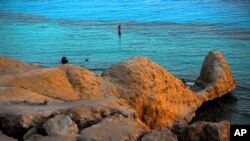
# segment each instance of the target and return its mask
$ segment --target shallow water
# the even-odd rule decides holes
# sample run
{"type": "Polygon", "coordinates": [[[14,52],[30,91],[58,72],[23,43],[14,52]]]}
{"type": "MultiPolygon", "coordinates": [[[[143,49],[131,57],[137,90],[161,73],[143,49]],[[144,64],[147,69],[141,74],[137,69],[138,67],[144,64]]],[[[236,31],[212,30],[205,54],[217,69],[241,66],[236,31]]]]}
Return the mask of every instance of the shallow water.
{"type": "Polygon", "coordinates": [[[208,51],[215,49],[220,50],[224,55],[232,70],[234,76],[238,83],[238,87],[231,94],[239,100],[231,102],[223,102],[222,106],[216,114],[220,115],[220,119],[227,119],[237,124],[250,124],[250,72],[250,5],[250,1],[244,0],[232,0],[228,1],[224,0],[182,1],[141,0],[134,2],[128,0],[120,1],[103,1],[93,0],[84,2],[76,0],[71,1],[63,0],[1,0],[0,5],[0,55],[11,57],[30,63],[37,63],[47,67],[58,65],[62,56],[68,56],[70,63],[86,67],[95,70],[98,74],[103,69],[113,64],[138,55],[146,56],[158,63],[177,76],[188,80],[193,81],[198,77],[202,62],[208,51]],[[122,23],[122,37],[117,36],[117,24],[122,23]],[[86,63],[85,59],[90,59],[86,63]]]}

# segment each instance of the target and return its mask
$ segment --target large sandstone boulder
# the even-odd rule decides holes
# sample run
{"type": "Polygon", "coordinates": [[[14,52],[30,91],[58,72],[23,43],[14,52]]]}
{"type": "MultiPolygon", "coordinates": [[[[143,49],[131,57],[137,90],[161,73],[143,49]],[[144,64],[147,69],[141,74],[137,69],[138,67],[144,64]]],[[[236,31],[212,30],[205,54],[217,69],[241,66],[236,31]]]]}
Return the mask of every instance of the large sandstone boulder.
{"type": "Polygon", "coordinates": [[[171,127],[173,123],[178,122],[189,122],[194,115],[194,112],[200,104],[195,95],[191,90],[189,90],[183,82],[171,74],[166,70],[159,65],[144,57],[137,57],[132,59],[115,65],[105,70],[102,76],[107,79],[115,85],[119,97],[128,100],[130,103],[136,110],[141,120],[145,123],[152,128],[158,128],[167,126],[171,127]]]}
{"type": "Polygon", "coordinates": [[[230,139],[230,134],[229,136],[230,130],[230,123],[227,121],[223,121],[216,123],[212,122],[208,122],[201,121],[188,125],[175,125],[172,129],[173,132],[177,135],[178,139],[178,141],[229,141],[230,139]]]}
{"type": "Polygon", "coordinates": [[[206,101],[211,100],[215,98],[220,97],[233,90],[236,86],[236,82],[233,78],[230,68],[223,56],[219,51],[210,51],[206,57],[203,63],[200,74],[199,78],[196,80],[196,84],[202,88],[203,89],[196,94],[200,97],[201,101],[206,101]]]}
{"type": "Polygon", "coordinates": [[[79,130],[78,129],[77,125],[73,122],[69,116],[61,115],[56,115],[56,116],[50,119],[43,124],[43,127],[48,135],[73,135],[77,134],[79,130]]]}
{"type": "Polygon", "coordinates": [[[92,72],[87,69],[81,67],[69,65],[65,65],[58,67],[62,70],[67,73],[67,78],[70,82],[74,89],[80,93],[80,98],[83,99],[94,99],[106,97],[111,96],[115,96],[117,95],[115,89],[115,87],[108,81],[99,76],[92,72]]]}
{"type": "Polygon", "coordinates": [[[11,75],[7,75],[1,76],[0,82],[0,86],[9,87],[13,87],[26,89],[33,92],[47,96],[53,98],[67,101],[80,99],[80,95],[78,91],[75,91],[73,87],[67,77],[67,74],[62,70],[58,68],[45,68],[47,69],[42,69],[32,70],[28,72],[15,74],[11,75]]]}
{"type": "Polygon", "coordinates": [[[99,123],[84,129],[80,131],[80,136],[79,141],[94,141],[92,140],[99,141],[137,141],[137,140],[144,132],[149,131],[148,127],[147,127],[142,123],[138,120],[131,119],[127,118],[125,118],[122,116],[115,116],[113,117],[104,119],[99,123]]]}
{"type": "Polygon", "coordinates": [[[82,99],[94,99],[101,98],[109,96],[116,96],[115,89],[113,85],[109,82],[103,79],[92,72],[84,68],[70,65],[64,65],[53,68],[39,68],[35,66],[19,62],[13,59],[4,58],[0,58],[0,69],[1,73],[0,78],[0,98],[5,98],[9,96],[15,96],[15,101],[20,101],[26,97],[31,97],[31,99],[27,98],[27,101],[32,101],[33,103],[36,99],[41,101],[48,100],[57,99],[65,101],[70,101],[82,99]],[[14,67],[13,64],[17,64],[14,67]]]}

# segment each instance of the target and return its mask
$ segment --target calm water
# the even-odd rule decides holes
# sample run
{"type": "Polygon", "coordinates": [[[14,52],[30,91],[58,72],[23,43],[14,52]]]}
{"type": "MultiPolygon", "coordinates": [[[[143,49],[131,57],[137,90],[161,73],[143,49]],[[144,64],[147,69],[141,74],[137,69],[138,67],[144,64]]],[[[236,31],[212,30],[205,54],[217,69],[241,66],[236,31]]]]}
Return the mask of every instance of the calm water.
{"type": "Polygon", "coordinates": [[[216,114],[220,115],[220,119],[226,119],[238,124],[250,124],[250,34],[250,1],[246,0],[198,0],[182,1],[140,0],[135,2],[130,0],[117,1],[113,0],[88,0],[84,1],[76,0],[0,0],[0,55],[11,57],[30,63],[38,63],[46,67],[58,65],[62,56],[67,56],[71,63],[93,69],[98,73],[103,69],[113,64],[132,57],[140,55],[146,56],[163,66],[172,73],[180,77],[193,81],[198,77],[201,65],[205,56],[210,50],[217,49],[223,53],[231,68],[234,76],[238,83],[238,88],[231,94],[239,100],[235,101],[224,101],[216,114]],[[117,35],[117,24],[122,23],[122,35],[119,39],[117,35]],[[89,61],[85,62],[88,57],[89,61]]]}

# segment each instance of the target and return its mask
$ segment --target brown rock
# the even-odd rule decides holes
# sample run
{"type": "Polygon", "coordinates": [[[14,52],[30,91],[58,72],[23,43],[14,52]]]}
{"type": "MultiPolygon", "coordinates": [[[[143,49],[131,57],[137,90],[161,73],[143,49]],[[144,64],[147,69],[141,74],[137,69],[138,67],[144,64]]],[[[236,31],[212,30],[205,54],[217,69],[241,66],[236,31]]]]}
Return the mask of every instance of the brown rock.
{"type": "Polygon", "coordinates": [[[24,141],[76,141],[77,139],[78,138],[74,135],[57,136],[44,136],[36,134],[34,135],[33,135],[29,138],[26,140],[24,141]]]}
{"type": "Polygon", "coordinates": [[[230,135],[229,136],[230,128],[230,123],[227,121],[222,121],[217,123],[200,121],[198,122],[197,122],[187,126],[188,125],[175,125],[172,129],[172,130],[177,136],[179,141],[229,141],[230,135]]]}
{"type": "Polygon", "coordinates": [[[67,77],[67,74],[62,70],[58,68],[48,68],[44,69],[40,69],[32,70],[28,72],[15,74],[11,75],[7,75],[1,76],[0,82],[0,86],[11,87],[21,88],[29,90],[29,91],[44,95],[53,98],[67,101],[76,100],[80,99],[80,95],[79,92],[75,91],[73,87],[69,81],[67,77]]]}
{"type": "Polygon", "coordinates": [[[1,57],[0,55],[0,75],[3,74],[8,74],[19,73],[28,71],[34,69],[36,69],[41,68],[39,66],[35,65],[28,64],[18,61],[17,60],[5,57],[1,57]]]}
{"type": "Polygon", "coordinates": [[[219,51],[210,51],[206,57],[203,63],[199,78],[196,80],[196,84],[204,89],[202,89],[202,90],[197,93],[200,98],[202,101],[206,101],[211,100],[215,98],[220,97],[233,90],[236,86],[236,81],[233,79],[231,71],[229,66],[223,56],[219,51]]]}
{"type": "Polygon", "coordinates": [[[135,108],[141,120],[145,123],[152,128],[158,128],[166,126],[170,127],[173,123],[178,122],[185,122],[190,121],[193,116],[194,116],[194,112],[200,104],[196,97],[196,95],[183,84],[183,82],[171,74],[166,70],[157,64],[148,59],[144,57],[136,57],[136,58],[117,64],[109,68],[102,74],[104,78],[112,82],[116,87],[119,97],[123,98],[129,101],[131,105],[135,108]]]}
{"type": "Polygon", "coordinates": [[[136,118],[136,112],[128,105],[126,101],[122,99],[112,98],[106,98],[104,99],[87,102],[83,104],[80,106],[75,107],[68,110],[67,110],[66,114],[68,115],[76,122],[80,129],[82,129],[90,126],[99,122],[104,118],[116,115],[120,115],[127,118],[134,119],[136,118]]]}
{"type": "Polygon", "coordinates": [[[77,125],[73,122],[69,116],[61,115],[56,115],[56,116],[50,119],[43,124],[43,127],[48,135],[73,135],[77,134],[79,130],[78,129],[77,125]]]}
{"type": "Polygon", "coordinates": [[[158,130],[153,130],[149,133],[144,135],[141,140],[142,141],[178,141],[177,136],[167,129],[168,130],[164,130],[156,131],[158,130]]]}
{"type": "Polygon", "coordinates": [[[79,141],[93,141],[91,140],[100,141],[109,141],[107,140],[114,141],[136,141],[140,136],[143,133],[149,130],[145,125],[138,120],[131,119],[122,117],[123,116],[116,116],[118,117],[107,118],[103,120],[99,123],[91,126],[92,127],[86,128],[80,131],[80,136],[79,141]]]}
{"type": "MultiPolygon", "coordinates": [[[[25,97],[31,94],[33,94],[32,100],[36,98],[34,94],[39,94],[48,97],[65,101],[70,101],[82,99],[94,99],[101,98],[109,96],[115,96],[115,88],[112,84],[86,69],[70,65],[65,65],[54,68],[35,69],[28,71],[27,69],[25,72],[12,74],[0,75],[0,87],[3,87],[6,92],[7,90],[10,95],[14,95],[20,97],[22,97],[18,95],[21,95],[25,97]],[[25,90],[29,93],[27,95],[19,92],[25,90]]],[[[4,93],[2,97],[7,97],[4,93]]],[[[41,98],[41,96],[37,95],[37,96],[41,98]]],[[[6,72],[9,70],[5,70],[6,72]]],[[[0,90],[0,92],[4,90],[0,90]]],[[[46,99],[45,97],[42,99],[46,99]]]]}
{"type": "Polygon", "coordinates": [[[129,107],[125,100],[114,98],[103,98],[105,99],[91,100],[83,100],[71,102],[50,102],[46,104],[39,104],[39,105],[31,103],[6,103],[0,102],[0,122],[2,130],[6,132],[8,135],[20,138],[27,132],[29,128],[34,127],[39,127],[49,118],[61,114],[70,116],[79,126],[81,128],[87,127],[91,125],[97,121],[101,121],[104,118],[115,115],[121,115],[128,118],[132,118],[132,119],[136,117],[135,111],[129,107]]]}
{"type": "Polygon", "coordinates": [[[116,96],[115,89],[115,88],[110,82],[105,80],[101,77],[90,71],[84,68],[76,66],[68,65],[64,65],[59,68],[65,71],[69,80],[71,84],[74,88],[76,90],[80,93],[80,98],[83,99],[94,99],[101,98],[109,96],[116,96]]]}
{"type": "Polygon", "coordinates": [[[59,102],[61,100],[54,99],[50,97],[39,94],[23,88],[11,87],[0,87],[0,99],[2,102],[11,103],[15,103],[28,102],[32,103],[43,104],[46,100],[47,102],[52,101],[57,101],[59,102]]]}

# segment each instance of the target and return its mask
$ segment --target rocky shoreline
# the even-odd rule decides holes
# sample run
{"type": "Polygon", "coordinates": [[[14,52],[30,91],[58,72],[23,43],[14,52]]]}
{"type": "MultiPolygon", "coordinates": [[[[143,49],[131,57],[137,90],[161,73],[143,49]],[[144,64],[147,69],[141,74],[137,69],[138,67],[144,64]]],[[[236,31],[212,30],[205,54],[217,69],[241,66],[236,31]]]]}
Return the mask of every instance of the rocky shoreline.
{"type": "Polygon", "coordinates": [[[222,54],[218,51],[210,51],[204,61],[199,78],[197,78],[195,85],[190,88],[184,83],[165,69],[147,58],[143,57],[137,57],[114,65],[104,70],[102,74],[98,75],[84,68],[71,65],[62,65],[51,68],[43,68],[36,65],[27,64],[10,58],[0,57],[0,138],[9,141],[15,140],[40,141],[44,140],[63,141],[127,141],[178,141],[190,140],[194,141],[205,140],[225,141],[229,140],[229,132],[230,124],[227,120],[216,123],[200,121],[191,124],[187,124],[195,117],[195,111],[205,102],[224,96],[236,87],[236,81],[233,79],[231,71],[222,54]]]}

